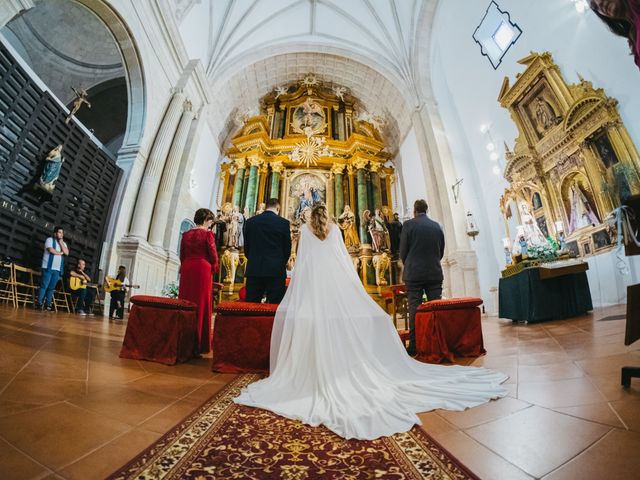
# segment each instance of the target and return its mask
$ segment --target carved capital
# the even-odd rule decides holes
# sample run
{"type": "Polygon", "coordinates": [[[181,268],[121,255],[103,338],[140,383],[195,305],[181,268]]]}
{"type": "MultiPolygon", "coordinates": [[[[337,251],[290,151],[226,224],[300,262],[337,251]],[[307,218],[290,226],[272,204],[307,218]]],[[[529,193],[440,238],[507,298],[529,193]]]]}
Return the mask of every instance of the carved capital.
{"type": "Polygon", "coordinates": [[[263,164],[263,160],[260,158],[256,156],[255,156],[248,158],[248,161],[251,167],[259,167],[263,164]]]}
{"type": "Polygon", "coordinates": [[[331,173],[336,174],[342,174],[345,169],[346,166],[343,164],[333,164],[331,168],[331,173]]]}
{"type": "Polygon", "coordinates": [[[366,168],[366,167],[369,162],[368,160],[364,159],[355,159],[352,163],[353,166],[358,170],[366,168]]]}
{"type": "Polygon", "coordinates": [[[271,168],[273,172],[278,173],[282,173],[284,169],[284,166],[282,161],[275,161],[270,163],[271,168]]]}
{"type": "Polygon", "coordinates": [[[375,162],[371,162],[369,168],[371,172],[376,173],[379,171],[382,165],[379,163],[375,162]]]}
{"type": "Polygon", "coordinates": [[[235,164],[238,169],[245,169],[246,167],[246,163],[247,163],[245,158],[238,158],[236,159],[235,160],[235,164]]]}

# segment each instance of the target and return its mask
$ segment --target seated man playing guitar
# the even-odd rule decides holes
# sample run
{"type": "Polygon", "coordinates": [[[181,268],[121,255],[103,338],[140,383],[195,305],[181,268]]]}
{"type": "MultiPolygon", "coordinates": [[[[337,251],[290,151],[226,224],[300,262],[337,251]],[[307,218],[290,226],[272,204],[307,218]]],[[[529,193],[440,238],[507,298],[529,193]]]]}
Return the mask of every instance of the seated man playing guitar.
{"type": "Polygon", "coordinates": [[[80,315],[93,315],[92,308],[96,291],[96,285],[90,283],[91,279],[85,271],[86,263],[84,259],[79,259],[76,268],[70,272],[69,286],[72,291],[71,294],[72,299],[75,303],[75,311],[80,315]]]}
{"type": "Polygon", "coordinates": [[[126,275],[126,267],[121,265],[115,278],[106,276],[104,280],[104,292],[110,292],[111,296],[109,317],[116,319],[124,319],[124,307],[126,291],[130,288],[139,288],[139,285],[132,285],[126,275]]]}

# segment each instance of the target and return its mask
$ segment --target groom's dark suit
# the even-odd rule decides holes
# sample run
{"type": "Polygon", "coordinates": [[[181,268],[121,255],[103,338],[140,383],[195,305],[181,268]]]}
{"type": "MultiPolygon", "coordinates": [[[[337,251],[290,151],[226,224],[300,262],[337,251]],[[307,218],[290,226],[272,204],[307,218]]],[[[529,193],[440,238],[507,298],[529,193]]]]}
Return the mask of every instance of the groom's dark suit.
{"type": "Polygon", "coordinates": [[[286,267],[291,251],[290,222],[271,211],[267,210],[263,214],[256,215],[245,222],[244,231],[244,252],[247,259],[246,280],[246,301],[250,302],[259,303],[266,293],[268,303],[280,303],[285,293],[286,267]]]}

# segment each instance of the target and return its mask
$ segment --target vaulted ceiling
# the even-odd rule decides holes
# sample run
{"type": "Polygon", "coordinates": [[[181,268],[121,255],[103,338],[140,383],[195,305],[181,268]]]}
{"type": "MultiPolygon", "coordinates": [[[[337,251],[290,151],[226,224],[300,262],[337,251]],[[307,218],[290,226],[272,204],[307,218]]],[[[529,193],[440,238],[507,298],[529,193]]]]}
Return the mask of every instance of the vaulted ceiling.
{"type": "Polygon", "coordinates": [[[224,92],[225,98],[217,98],[217,116],[224,116],[228,131],[232,112],[256,106],[260,97],[280,84],[296,80],[311,71],[325,81],[349,87],[371,113],[386,114],[392,127],[387,133],[393,150],[410,127],[409,116],[419,94],[418,68],[420,55],[428,55],[428,49],[423,44],[419,50],[417,38],[424,38],[424,29],[429,28],[438,0],[179,0],[176,15],[185,19],[181,31],[196,24],[206,30],[199,53],[214,91],[214,98],[224,92]]]}

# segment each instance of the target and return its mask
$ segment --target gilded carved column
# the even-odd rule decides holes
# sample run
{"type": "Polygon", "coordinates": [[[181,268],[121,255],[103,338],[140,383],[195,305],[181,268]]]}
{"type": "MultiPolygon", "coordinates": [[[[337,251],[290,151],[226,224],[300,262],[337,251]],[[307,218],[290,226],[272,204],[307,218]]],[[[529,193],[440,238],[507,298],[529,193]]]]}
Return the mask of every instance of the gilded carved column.
{"type": "Polygon", "coordinates": [[[249,158],[250,169],[249,167],[249,175],[246,198],[244,208],[248,208],[250,217],[254,214],[256,209],[256,205],[258,181],[258,169],[263,164],[262,160],[256,157],[249,158]]]}
{"type": "Polygon", "coordinates": [[[184,109],[179,124],[166,160],[153,212],[152,221],[149,237],[149,243],[156,246],[163,247],[165,232],[167,225],[169,208],[181,160],[193,120],[195,116],[191,102],[187,100],[184,103],[184,109]]]}
{"type": "Polygon", "coordinates": [[[382,208],[382,202],[381,181],[378,172],[382,164],[372,162],[370,165],[370,176],[372,185],[373,193],[373,205],[371,206],[373,210],[382,208]]]}
{"type": "Polygon", "coordinates": [[[266,186],[267,179],[268,173],[268,166],[265,161],[259,169],[258,174],[259,172],[259,182],[258,195],[256,204],[258,207],[260,203],[264,202],[266,186]]]}
{"type": "Polygon", "coordinates": [[[145,169],[143,178],[139,188],[130,230],[130,236],[147,239],[151,218],[150,213],[153,209],[160,180],[166,157],[182,114],[185,97],[182,91],[176,91],[173,96],[162,120],[154,141],[145,169]]]}
{"type": "Polygon", "coordinates": [[[612,200],[610,194],[603,189],[602,180],[605,176],[605,172],[599,167],[600,161],[594,153],[591,147],[586,142],[581,145],[581,151],[584,161],[586,173],[593,190],[593,195],[599,215],[599,220],[602,222],[607,215],[613,210],[612,200]]]}
{"type": "Polygon", "coordinates": [[[242,194],[242,190],[244,182],[244,177],[246,165],[245,159],[236,159],[235,163],[237,168],[234,186],[232,201],[233,206],[237,206],[240,207],[240,202],[242,194]]]}
{"type": "Polygon", "coordinates": [[[269,198],[279,198],[280,194],[280,180],[282,172],[284,168],[282,161],[271,162],[272,176],[271,181],[270,194],[269,198]]]}
{"type": "Polygon", "coordinates": [[[357,212],[356,196],[355,185],[355,178],[354,180],[355,172],[355,168],[350,164],[347,168],[348,177],[349,185],[349,204],[351,208],[354,212],[357,212]]]}
{"type": "Polygon", "coordinates": [[[369,209],[368,206],[366,172],[365,168],[368,162],[367,160],[358,159],[353,164],[356,169],[357,197],[357,209],[360,222],[360,237],[363,243],[368,243],[364,240],[367,238],[367,228],[366,223],[364,220],[364,211],[369,209]]]}
{"type": "Polygon", "coordinates": [[[344,195],[343,176],[343,172],[345,168],[345,165],[337,164],[333,164],[331,171],[334,175],[334,202],[335,208],[334,212],[336,217],[342,214],[344,207],[344,195]]]}

